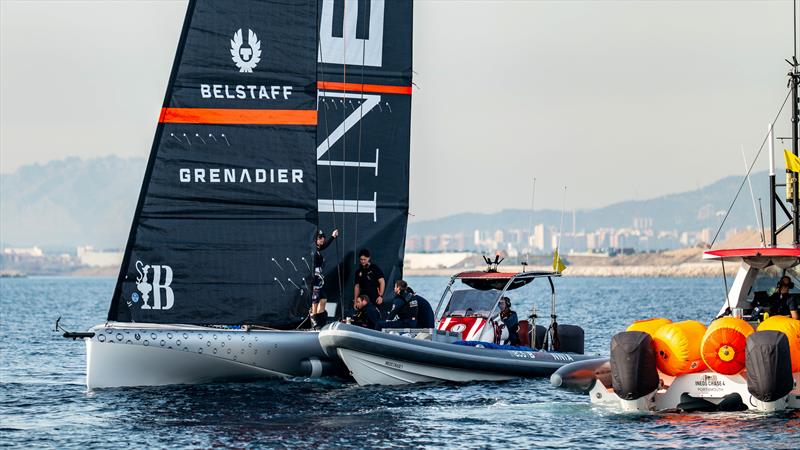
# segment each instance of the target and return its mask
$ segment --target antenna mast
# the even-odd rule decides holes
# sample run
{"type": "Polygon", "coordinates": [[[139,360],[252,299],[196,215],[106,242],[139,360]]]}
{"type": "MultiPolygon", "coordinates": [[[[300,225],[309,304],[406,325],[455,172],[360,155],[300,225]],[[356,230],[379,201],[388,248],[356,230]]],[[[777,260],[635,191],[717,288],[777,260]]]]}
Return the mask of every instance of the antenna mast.
{"type": "MultiPolygon", "coordinates": [[[[770,211],[770,246],[776,247],[778,235],[785,229],[792,225],[792,243],[795,247],[800,246],[800,199],[798,193],[798,173],[786,168],[786,184],[776,184],[775,180],[772,150],[770,152],[771,156],[770,173],[770,194],[771,198],[770,211]],[[789,220],[777,228],[776,215],[776,206],[783,210],[789,220]],[[777,193],[775,187],[786,186],[786,202],[791,204],[791,214],[777,193]]],[[[788,72],[792,110],[791,109],[791,130],[792,152],[796,157],[800,148],[798,143],[800,120],[800,112],[798,108],[798,87],[800,83],[800,72],[798,72],[797,49],[797,5],[796,0],[793,3],[793,27],[794,33],[793,52],[792,61],[786,60],[792,69],[788,72]]],[[[772,149],[773,135],[772,136],[773,124],[770,124],[769,144],[772,149]]]]}
{"type": "MultiPolygon", "coordinates": [[[[793,3],[793,14],[794,44],[793,42],[794,54],[791,63],[791,70],[789,74],[791,86],[791,90],[792,114],[791,118],[792,128],[792,153],[798,157],[798,127],[800,120],[800,113],[798,110],[798,84],[800,81],[800,75],[798,72],[797,49],[797,19],[796,15],[797,5],[795,0],[793,3]]],[[[793,245],[797,247],[800,242],[800,227],[797,226],[800,219],[800,214],[798,196],[798,172],[791,172],[791,189],[793,237],[793,245]]]]}

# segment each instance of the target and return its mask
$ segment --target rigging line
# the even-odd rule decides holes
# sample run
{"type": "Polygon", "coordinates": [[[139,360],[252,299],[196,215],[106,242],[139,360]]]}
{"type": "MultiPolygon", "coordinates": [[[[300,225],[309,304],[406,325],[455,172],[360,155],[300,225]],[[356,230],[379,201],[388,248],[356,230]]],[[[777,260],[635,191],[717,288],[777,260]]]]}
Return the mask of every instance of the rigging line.
{"type": "MultiPolygon", "coordinates": [[[[760,218],[751,181],[749,176],[747,176],[747,180],[751,197],[752,202],[756,221],[756,226],[759,230],[763,230],[763,225],[760,221],[760,218]]],[[[741,150],[745,167],[747,171],[748,165],[743,144],[741,146],[741,150]]],[[[761,246],[766,247],[765,235],[761,232],[760,237],[761,246]]]]}
{"type": "MultiPolygon", "coordinates": [[[[561,216],[560,223],[558,238],[556,248],[556,252],[558,252],[560,248],[560,243],[562,239],[563,223],[564,214],[566,202],[566,196],[567,186],[564,186],[564,191],[563,196],[561,216]]],[[[560,256],[559,254],[559,258],[560,260],[560,256]]]]}
{"type": "Polygon", "coordinates": [[[528,243],[525,261],[527,263],[529,263],[530,249],[531,245],[532,227],[533,216],[535,197],[535,191],[536,179],[534,176],[533,180],[533,184],[531,202],[531,207],[529,213],[528,239],[528,243]]]}
{"type": "MultiPolygon", "coordinates": [[[[336,215],[334,186],[331,159],[332,149],[330,143],[330,134],[327,114],[328,108],[326,107],[324,114],[324,121],[325,127],[329,178],[330,190],[332,209],[332,219],[334,229],[337,229],[337,220],[336,215]]],[[[341,267],[342,263],[339,245],[339,243],[334,242],[336,254],[337,280],[340,306],[339,306],[341,319],[344,320],[344,310],[343,281],[341,267]]],[[[325,61],[322,51],[321,38],[318,34],[318,46],[320,54],[320,58],[321,62],[319,66],[323,81],[325,81],[325,71],[324,67],[325,61]]],[[[319,208],[317,208],[318,218],[319,225],[319,208]]]]}
{"type": "Polygon", "coordinates": [[[730,305],[730,300],[726,273],[725,271],[724,258],[721,258],[723,277],[725,292],[726,303],[728,311],[732,314],[731,308],[730,305]]]}
{"type": "MultiPolygon", "coordinates": [[[[765,136],[757,153],[749,167],[746,174],[739,187],[718,228],[710,245],[711,248],[716,241],[728,217],[744,186],[747,182],[748,178],[764,147],[769,137],[769,130],[766,136],[765,136]]],[[[787,94],[772,123],[774,124],[784,108],[791,94],[791,88],[787,94]]]]}
{"type": "MultiPolygon", "coordinates": [[[[347,20],[347,7],[348,1],[343,1],[343,16],[342,39],[343,43],[342,50],[342,94],[342,128],[346,131],[347,110],[345,100],[347,97],[347,37],[348,33],[347,20]]],[[[342,200],[343,204],[342,215],[342,223],[343,233],[347,222],[346,214],[346,208],[344,207],[346,199],[346,187],[347,171],[345,166],[342,166],[342,200]]],[[[342,146],[342,161],[346,161],[346,139],[347,133],[344,131],[341,136],[342,146]]],[[[354,260],[358,259],[354,253],[354,260]]]]}
{"type": "MultiPolygon", "coordinates": [[[[356,205],[354,240],[354,255],[357,255],[358,239],[359,214],[360,210],[360,193],[361,157],[362,144],[363,114],[363,108],[359,106],[359,129],[357,153],[356,191],[355,197],[356,205]]],[[[365,57],[366,42],[362,42],[361,84],[362,87],[360,97],[362,104],[364,103],[364,79],[365,57]]],[[[362,22],[365,27],[369,27],[366,16],[367,7],[362,7],[362,22]]]]}

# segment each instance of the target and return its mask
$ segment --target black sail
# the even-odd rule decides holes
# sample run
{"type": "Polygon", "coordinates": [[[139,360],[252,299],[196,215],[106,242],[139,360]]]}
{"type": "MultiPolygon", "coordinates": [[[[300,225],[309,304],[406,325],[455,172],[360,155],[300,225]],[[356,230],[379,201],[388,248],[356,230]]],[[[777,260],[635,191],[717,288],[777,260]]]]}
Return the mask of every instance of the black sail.
{"type": "Polygon", "coordinates": [[[407,224],[408,206],[412,65],[412,0],[320,0],[319,85],[319,114],[317,150],[320,225],[326,233],[337,226],[342,232],[338,243],[325,251],[325,289],[330,299],[339,299],[340,293],[347,307],[352,302],[354,273],[359,248],[369,248],[373,260],[385,273],[388,295],[392,281],[401,278],[407,224]]]}
{"type": "Polygon", "coordinates": [[[124,257],[108,316],[109,320],[157,323],[212,324],[255,323],[278,327],[290,327],[305,314],[306,284],[313,262],[313,235],[317,225],[316,135],[317,113],[317,0],[195,0],[189,5],[124,257]]]}

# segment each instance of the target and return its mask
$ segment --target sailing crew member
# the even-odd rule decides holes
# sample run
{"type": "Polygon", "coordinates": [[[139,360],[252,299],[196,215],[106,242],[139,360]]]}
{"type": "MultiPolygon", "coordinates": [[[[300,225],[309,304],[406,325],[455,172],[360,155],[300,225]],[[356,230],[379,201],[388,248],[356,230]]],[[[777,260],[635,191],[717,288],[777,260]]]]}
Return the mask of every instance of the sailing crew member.
{"type": "Polygon", "coordinates": [[[384,275],[380,268],[376,265],[371,263],[371,256],[369,250],[365,248],[359,251],[359,267],[355,273],[354,298],[358,298],[361,295],[367,295],[371,302],[385,313],[388,313],[388,301],[384,306],[383,296],[385,288],[385,282],[384,275]]]}
{"type": "Polygon", "coordinates": [[[362,294],[355,299],[353,305],[355,313],[351,318],[351,323],[356,325],[375,330],[380,330],[380,314],[376,306],[372,303],[367,295],[362,294]]]}
{"type": "Polygon", "coordinates": [[[418,297],[405,280],[396,280],[394,290],[395,297],[392,302],[388,315],[389,320],[383,324],[383,328],[417,328],[418,304],[418,297]]]}
{"type": "Polygon", "coordinates": [[[312,299],[312,303],[310,313],[312,327],[317,330],[324,326],[327,322],[327,315],[326,308],[327,296],[324,290],[324,276],[323,272],[324,262],[324,258],[321,252],[328,248],[338,236],[339,232],[337,228],[331,232],[331,239],[327,240],[323,230],[318,230],[316,238],[316,249],[314,257],[312,299]]]}
{"type": "Polygon", "coordinates": [[[783,276],[779,281],[777,285],[777,290],[774,294],[770,296],[770,313],[773,315],[780,315],[789,316],[796,320],[800,320],[800,314],[798,310],[800,306],[796,295],[789,293],[790,289],[794,288],[794,284],[792,280],[789,276],[783,276]]]}
{"type": "Polygon", "coordinates": [[[434,316],[434,312],[430,304],[426,299],[419,295],[416,294],[415,293],[418,305],[417,320],[417,328],[434,328],[434,324],[435,320],[434,316]]]}
{"type": "Polygon", "coordinates": [[[519,324],[517,315],[515,311],[511,310],[511,300],[507,297],[502,297],[499,302],[500,314],[500,318],[504,325],[508,331],[508,339],[503,343],[515,346],[520,345],[519,333],[519,324]]]}

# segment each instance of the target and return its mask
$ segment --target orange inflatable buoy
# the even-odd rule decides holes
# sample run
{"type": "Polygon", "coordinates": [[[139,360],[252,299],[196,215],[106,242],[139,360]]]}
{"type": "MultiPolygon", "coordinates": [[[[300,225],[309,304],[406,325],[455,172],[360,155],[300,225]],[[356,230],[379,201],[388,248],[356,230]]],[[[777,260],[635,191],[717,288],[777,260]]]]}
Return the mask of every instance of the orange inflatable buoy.
{"type": "Polygon", "coordinates": [[[792,372],[800,372],[800,320],[796,320],[786,316],[771,316],[760,324],[757,329],[759,331],[770,330],[782,332],[787,335],[789,341],[792,364],[792,372]]]}
{"type": "Polygon", "coordinates": [[[703,371],[706,367],[701,356],[701,341],[706,330],[706,326],[696,321],[689,320],[661,326],[655,333],[653,337],[656,352],[657,368],[665,374],[672,376],[703,371]]]}
{"type": "Polygon", "coordinates": [[[661,327],[668,324],[672,323],[671,319],[663,318],[651,318],[649,319],[639,320],[632,323],[625,331],[637,331],[644,332],[648,334],[653,337],[656,331],[661,327]]]}
{"type": "Polygon", "coordinates": [[[754,332],[752,326],[742,319],[733,317],[724,317],[713,321],[704,334],[701,344],[701,358],[708,368],[720,374],[729,375],[737,374],[745,368],[745,350],[747,337],[754,332]]]}

